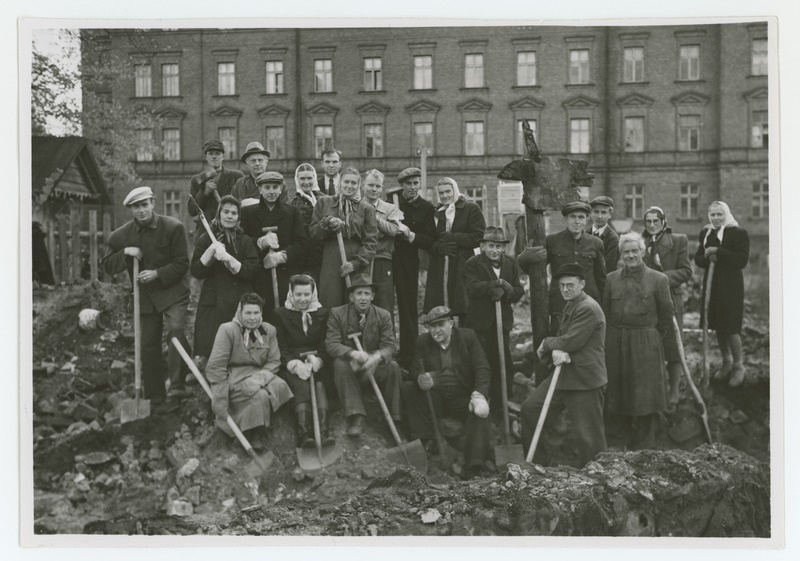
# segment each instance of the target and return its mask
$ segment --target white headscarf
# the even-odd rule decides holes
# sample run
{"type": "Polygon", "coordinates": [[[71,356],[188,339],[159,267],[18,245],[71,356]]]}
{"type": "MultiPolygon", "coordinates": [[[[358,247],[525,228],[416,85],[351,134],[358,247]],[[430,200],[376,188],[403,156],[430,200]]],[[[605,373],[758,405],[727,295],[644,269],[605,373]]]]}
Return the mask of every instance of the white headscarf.
{"type": "Polygon", "coordinates": [[[728,205],[724,202],[720,201],[714,201],[709,206],[709,222],[705,227],[707,230],[704,240],[704,247],[710,235],[715,229],[711,223],[710,214],[710,208],[713,206],[719,206],[723,209],[724,215],[723,223],[717,232],[716,236],[720,243],[722,243],[725,228],[729,226],[738,227],[738,223],[733,216],[728,205]]]}
{"type": "Polygon", "coordinates": [[[311,203],[315,207],[317,199],[313,193],[314,188],[318,183],[316,171],[310,164],[302,164],[296,168],[295,175],[295,183],[297,195],[302,197],[311,203]],[[304,171],[311,171],[313,174],[313,182],[312,189],[306,194],[300,186],[299,175],[302,165],[307,165],[311,167],[311,170],[301,170],[304,171]]]}
{"type": "MultiPolygon", "coordinates": [[[[451,231],[452,226],[455,216],[455,204],[461,196],[457,182],[453,179],[449,177],[444,177],[437,182],[437,195],[438,193],[438,185],[449,184],[453,187],[453,201],[445,207],[444,211],[445,221],[445,231],[447,232],[451,231]]],[[[437,219],[437,225],[438,223],[438,217],[437,219]]]]}
{"type": "Polygon", "coordinates": [[[308,278],[311,279],[312,293],[311,302],[306,310],[299,310],[294,301],[291,285],[290,285],[286,300],[284,305],[287,310],[296,311],[300,311],[302,316],[302,326],[305,335],[308,335],[308,328],[313,322],[312,318],[310,314],[320,309],[322,306],[318,299],[316,284],[311,277],[308,278]]]}

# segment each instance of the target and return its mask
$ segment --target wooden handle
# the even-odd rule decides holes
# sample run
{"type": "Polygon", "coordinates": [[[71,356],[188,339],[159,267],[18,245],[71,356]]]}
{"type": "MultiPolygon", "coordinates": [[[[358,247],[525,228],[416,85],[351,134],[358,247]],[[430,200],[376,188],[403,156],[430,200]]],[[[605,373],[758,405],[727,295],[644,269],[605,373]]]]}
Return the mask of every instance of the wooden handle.
{"type": "Polygon", "coordinates": [[[561,364],[555,368],[555,370],[551,382],[546,395],[542,410],[540,414],[530,446],[525,461],[528,463],[532,463],[533,458],[543,427],[546,417],[558,380],[561,370],[561,364]]]}
{"type": "MultiPolygon", "coordinates": [[[[336,232],[337,239],[342,265],[347,261],[346,251],[345,250],[343,237],[341,231],[336,232]]],[[[349,289],[351,286],[351,280],[350,275],[347,275],[345,279],[346,285],[349,289]]]]}
{"type": "Polygon", "coordinates": [[[443,280],[443,302],[444,306],[449,306],[449,293],[448,289],[449,281],[449,256],[445,255],[444,257],[443,280]]]}
{"type": "Polygon", "coordinates": [[[673,315],[673,330],[676,337],[681,364],[683,372],[692,393],[694,397],[701,409],[701,415],[708,442],[712,444],[712,438],[710,428],[708,424],[708,416],[706,406],[689,370],[685,354],[685,350],[682,342],[679,325],[676,317],[673,315]]]}
{"type": "Polygon", "coordinates": [[[141,394],[141,377],[142,373],[141,354],[141,325],[140,312],[141,308],[138,278],[140,266],[139,259],[135,257],[133,259],[133,303],[134,329],[135,361],[135,376],[134,385],[135,397],[139,398],[141,394]]]}
{"type": "Polygon", "coordinates": [[[272,284],[274,300],[274,308],[280,307],[280,302],[277,272],[275,268],[271,269],[272,284]]]}
{"type": "Polygon", "coordinates": [[[500,368],[500,381],[502,398],[504,433],[505,444],[510,444],[510,424],[508,408],[507,386],[505,354],[502,320],[502,306],[501,301],[495,301],[496,321],[496,327],[500,368]]]}
{"type": "Polygon", "coordinates": [[[221,198],[217,190],[215,189],[212,190],[217,203],[219,204],[221,200],[221,198]]]}
{"type": "Polygon", "coordinates": [[[445,445],[440,431],[433,401],[429,390],[424,392],[425,394],[428,405],[431,415],[435,437],[440,454],[446,464],[449,464],[449,460],[447,456],[445,445]]]}
{"type": "Polygon", "coordinates": [[[708,321],[708,317],[712,284],[715,268],[715,263],[710,261],[709,265],[705,291],[702,330],[703,346],[702,360],[703,377],[702,384],[705,388],[710,381],[708,357],[709,352],[708,321]]]}
{"type": "Polygon", "coordinates": [[[312,408],[313,431],[315,444],[320,462],[321,464],[321,434],[317,406],[317,400],[314,375],[312,371],[308,381],[310,385],[310,392],[312,408]]]}

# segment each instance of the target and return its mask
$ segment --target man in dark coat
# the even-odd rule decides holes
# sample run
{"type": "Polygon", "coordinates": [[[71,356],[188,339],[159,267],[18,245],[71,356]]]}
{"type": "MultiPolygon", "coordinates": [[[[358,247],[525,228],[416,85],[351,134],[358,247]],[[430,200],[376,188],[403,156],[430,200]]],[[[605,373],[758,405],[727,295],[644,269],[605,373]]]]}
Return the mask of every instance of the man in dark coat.
{"type": "MultiPolygon", "coordinates": [[[[190,189],[190,194],[195,200],[206,217],[212,217],[217,216],[218,202],[221,197],[231,194],[233,188],[236,183],[243,175],[242,171],[226,169],[223,165],[225,151],[222,142],[216,138],[206,142],[203,147],[203,153],[209,168],[191,178],[190,189]]],[[[195,218],[196,224],[195,239],[205,231],[198,218],[195,218]]],[[[198,216],[196,208],[190,204],[189,209],[190,215],[194,217],[198,216]]]]}
{"type": "Polygon", "coordinates": [[[510,330],[513,326],[513,312],[511,304],[520,300],[525,293],[520,281],[520,269],[515,259],[504,254],[505,246],[509,243],[500,227],[488,226],[480,241],[482,254],[470,258],[466,263],[464,270],[464,279],[468,300],[466,319],[466,326],[475,330],[489,361],[492,373],[490,393],[492,408],[498,414],[502,413],[501,405],[502,401],[500,379],[501,374],[496,315],[496,302],[501,301],[503,342],[502,351],[505,357],[507,389],[510,391],[513,386],[513,364],[509,347],[510,330]]]}
{"type": "Polygon", "coordinates": [[[618,235],[609,223],[614,211],[614,203],[612,198],[607,196],[599,196],[590,201],[592,225],[586,231],[591,234],[600,238],[604,246],[604,252],[606,272],[609,273],[617,268],[619,260],[618,235]]]}
{"type": "Polygon", "coordinates": [[[286,188],[283,176],[277,172],[265,172],[256,179],[260,190],[259,203],[242,208],[242,227],[245,233],[256,242],[263,265],[257,272],[253,280],[254,289],[265,300],[264,309],[270,311],[280,306],[281,302],[274,302],[272,279],[270,269],[277,269],[278,289],[279,297],[287,293],[289,277],[300,272],[300,268],[308,245],[308,237],[301,213],[298,209],[285,203],[281,197],[286,188]],[[277,227],[277,232],[266,231],[270,227],[277,227]]]}
{"type": "Polygon", "coordinates": [[[421,183],[421,171],[417,168],[407,168],[398,175],[398,182],[403,189],[399,199],[399,207],[404,217],[401,222],[401,234],[396,237],[393,261],[393,270],[399,317],[399,332],[400,350],[397,361],[406,369],[410,368],[414,353],[414,346],[418,333],[419,250],[429,250],[435,235],[434,206],[419,195],[421,183]]]}
{"type": "Polygon", "coordinates": [[[464,436],[465,478],[478,476],[489,454],[490,421],[488,417],[489,409],[487,400],[490,375],[489,365],[474,331],[466,328],[454,328],[451,310],[441,305],[419,319],[429,331],[419,336],[411,374],[415,381],[404,381],[402,388],[403,400],[407,408],[412,438],[420,438],[425,444],[434,437],[433,422],[424,392],[429,392],[438,421],[445,414],[464,421],[464,436]]]}
{"type": "MultiPolygon", "coordinates": [[[[184,331],[189,295],[186,273],[190,267],[184,226],[178,219],[155,214],[153,194],[149,186],[134,188],[122,202],[131,212],[133,219],[111,233],[108,242],[108,250],[101,262],[106,273],[112,275],[127,270],[132,281],[140,283],[141,350],[144,397],[157,403],[164,399],[166,391],[162,350],[162,329],[166,324],[169,339],[176,336],[187,351],[191,352],[184,331]],[[132,275],[134,258],[139,260],[140,272],[135,280],[132,275]]],[[[188,368],[173,346],[169,344],[169,397],[180,398],[185,396],[184,381],[188,368]]]]}
{"type": "MultiPolygon", "coordinates": [[[[239,160],[246,165],[249,171],[248,175],[242,177],[237,181],[232,190],[231,194],[244,203],[241,205],[245,207],[256,203],[260,195],[260,190],[256,179],[262,174],[266,172],[270,157],[270,152],[264,148],[262,144],[258,142],[252,142],[248,144],[244,153],[239,160]]],[[[283,199],[285,203],[285,195],[283,199]]]]}
{"type": "MultiPolygon", "coordinates": [[[[571,418],[573,430],[579,443],[579,467],[583,466],[606,448],[603,414],[604,392],[607,381],[604,350],[606,326],[605,317],[599,304],[583,292],[585,284],[583,268],[576,264],[565,264],[554,275],[552,282],[557,284],[566,302],[558,336],[544,338],[537,352],[543,362],[562,367],[547,417],[552,420],[565,406],[571,418]]],[[[521,406],[523,446],[527,449],[530,444],[549,388],[553,378],[552,373],[530,394],[521,406]]],[[[547,463],[547,451],[540,445],[533,460],[540,464],[547,463]]]]}

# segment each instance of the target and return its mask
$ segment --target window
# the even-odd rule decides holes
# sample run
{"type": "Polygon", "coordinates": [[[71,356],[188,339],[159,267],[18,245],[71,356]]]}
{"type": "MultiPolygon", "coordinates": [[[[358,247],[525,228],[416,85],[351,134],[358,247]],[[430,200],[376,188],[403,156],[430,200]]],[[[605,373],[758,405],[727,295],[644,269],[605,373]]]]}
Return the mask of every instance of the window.
{"type": "Polygon", "coordinates": [[[232,159],[238,159],[238,154],[236,138],[236,129],[233,127],[220,127],[218,130],[218,137],[224,146],[225,158],[232,159]]]}
{"type": "Polygon", "coordinates": [[[152,68],[150,64],[134,65],[135,83],[135,97],[152,97],[152,68]]]}
{"type": "Polygon", "coordinates": [[[364,126],[364,132],[365,148],[364,153],[365,157],[383,157],[383,126],[380,124],[368,124],[364,126]]]}
{"type": "Polygon", "coordinates": [[[171,161],[179,161],[181,158],[180,143],[180,129],[176,128],[164,128],[162,131],[162,143],[164,160],[171,161]]]}
{"type": "Polygon", "coordinates": [[[765,179],[758,182],[753,183],[752,210],[752,218],[767,218],[769,211],[769,193],[768,180],[765,179]]]}
{"type": "Polygon", "coordinates": [[[679,130],[678,149],[681,151],[699,151],[700,131],[701,121],[699,115],[681,115],[679,118],[679,130]]]}
{"type": "Polygon", "coordinates": [[[266,94],[280,94],[284,93],[283,72],[283,61],[266,61],[266,94]]]}
{"type": "Polygon", "coordinates": [[[268,126],[266,129],[266,148],[270,153],[273,159],[285,159],[285,131],[283,126],[268,126]]]}
{"type": "Polygon", "coordinates": [[[380,91],[383,89],[382,82],[382,59],[379,57],[374,57],[370,58],[364,58],[364,91],[380,91]]]}
{"type": "Polygon", "coordinates": [[[177,190],[164,191],[164,213],[168,216],[180,219],[181,217],[181,192],[177,190]]]}
{"type": "Polygon", "coordinates": [[[222,96],[231,95],[235,95],[236,91],[235,86],[235,63],[229,62],[217,63],[218,73],[218,95],[222,96]]]}
{"type": "Polygon", "coordinates": [[[466,197],[470,200],[475,203],[483,210],[484,210],[483,204],[484,200],[483,193],[484,195],[484,189],[481,185],[480,187],[467,187],[465,190],[466,197]]]}
{"type": "Polygon", "coordinates": [[[327,148],[332,146],[333,142],[333,129],[332,125],[316,125],[314,128],[315,154],[317,159],[321,158],[322,151],[327,148]]]}
{"type": "Polygon", "coordinates": [[[751,44],[751,75],[768,75],[768,50],[767,39],[754,39],[751,44]]]}
{"type": "Polygon", "coordinates": [[[465,57],[465,79],[464,83],[466,88],[482,88],[484,85],[484,77],[483,54],[467,54],[465,57]]]}
{"type": "Polygon", "coordinates": [[[427,149],[429,153],[433,153],[433,122],[418,122],[414,124],[415,146],[424,150],[427,149]]]}
{"type": "Polygon", "coordinates": [[[644,117],[626,117],[624,120],[624,152],[642,152],[644,149],[644,117]]]}
{"type": "Polygon", "coordinates": [[[537,84],[536,65],[536,51],[523,51],[517,53],[517,86],[533,86],[537,84]]]}
{"type": "Polygon", "coordinates": [[[414,56],[414,89],[432,89],[432,56],[426,55],[424,56],[414,56]]]}
{"type": "Polygon", "coordinates": [[[768,148],[768,111],[752,111],[752,123],[751,146],[754,148],[768,148]]]}
{"type": "Polygon", "coordinates": [[[180,96],[179,79],[179,64],[161,64],[162,78],[162,96],[167,97],[180,96]]]}
{"type": "Polygon", "coordinates": [[[623,82],[642,82],[644,78],[643,72],[644,54],[644,47],[630,47],[624,49],[623,82]]]}
{"type": "Polygon", "coordinates": [[[137,145],[135,155],[137,162],[153,161],[153,154],[152,150],[153,140],[153,128],[147,128],[145,129],[139,129],[136,131],[137,145]]]}
{"type": "Polygon", "coordinates": [[[685,45],[680,47],[679,76],[679,80],[699,80],[700,76],[700,45],[685,45]]]}
{"type": "MultiPolygon", "coordinates": [[[[526,155],[526,147],[524,139],[523,126],[523,119],[517,119],[516,136],[516,153],[519,155],[526,155]]],[[[537,120],[533,119],[527,119],[534,136],[534,138],[538,144],[538,140],[537,120]]]]}
{"type": "Polygon", "coordinates": [[[484,155],[485,151],[484,142],[484,121],[467,121],[465,124],[465,155],[484,155]]]}
{"type": "Polygon", "coordinates": [[[698,207],[699,195],[698,186],[695,184],[681,184],[680,199],[680,218],[693,219],[698,217],[698,207]]]}
{"type": "Polygon", "coordinates": [[[314,92],[332,92],[332,59],[318,59],[314,61],[314,92]]]}
{"type": "Polygon", "coordinates": [[[630,218],[637,219],[641,219],[644,208],[643,191],[643,185],[627,185],[625,188],[625,193],[624,197],[625,203],[626,216],[630,218]]]}
{"type": "Polygon", "coordinates": [[[570,119],[570,153],[579,154],[589,153],[590,149],[589,119],[583,118],[570,119]]]}
{"type": "Polygon", "coordinates": [[[589,49],[575,49],[570,51],[569,56],[569,84],[585,84],[589,83],[589,49]]]}

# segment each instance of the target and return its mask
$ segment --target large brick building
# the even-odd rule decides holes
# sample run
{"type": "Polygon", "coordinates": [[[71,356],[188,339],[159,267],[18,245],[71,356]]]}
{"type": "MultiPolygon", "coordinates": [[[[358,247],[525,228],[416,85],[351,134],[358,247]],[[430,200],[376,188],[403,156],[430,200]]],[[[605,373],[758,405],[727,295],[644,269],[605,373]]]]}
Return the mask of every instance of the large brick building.
{"type": "Polygon", "coordinates": [[[586,159],[597,178],[589,196],[608,194],[617,202],[616,217],[633,219],[638,230],[643,210],[654,203],[664,208],[674,229],[695,237],[705,220],[705,206],[714,199],[725,199],[758,245],[766,243],[768,227],[767,23],[637,27],[487,27],[311,29],[254,29],[88,30],[107,50],[122,56],[129,68],[116,83],[106,85],[110,96],[146,108],[158,116],[157,126],[138,133],[162,146],[160,150],[136,153],[138,174],[156,190],[161,211],[186,217],[185,198],[190,176],[203,168],[201,147],[205,139],[220,137],[229,149],[230,166],[239,167],[238,156],[249,141],[260,140],[273,154],[268,168],[283,172],[291,186],[295,167],[302,162],[318,163],[319,149],[330,143],[342,151],[345,165],[385,171],[388,185],[402,168],[419,164],[418,149],[427,148],[427,185],[431,187],[440,176],[454,176],[465,193],[481,202],[489,222],[499,222],[503,213],[520,212],[518,193],[513,186],[498,188],[497,171],[522,152],[520,121],[530,119],[544,153],[586,159]]]}

